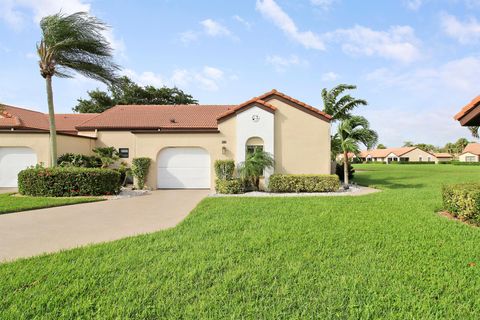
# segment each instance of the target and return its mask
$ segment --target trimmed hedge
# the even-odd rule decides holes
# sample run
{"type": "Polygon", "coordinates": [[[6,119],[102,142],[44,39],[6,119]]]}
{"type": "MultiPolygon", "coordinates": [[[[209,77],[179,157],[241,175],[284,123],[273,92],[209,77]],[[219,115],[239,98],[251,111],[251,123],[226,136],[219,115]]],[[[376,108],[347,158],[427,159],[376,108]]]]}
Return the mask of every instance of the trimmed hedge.
{"type": "Polygon", "coordinates": [[[273,174],[269,179],[268,189],[272,192],[282,193],[291,192],[332,192],[337,191],[340,187],[339,177],[336,175],[326,175],[318,174],[314,175],[300,174],[273,174]]]}
{"type": "Polygon", "coordinates": [[[244,184],[242,180],[240,179],[235,179],[227,180],[217,179],[215,182],[215,188],[217,193],[224,194],[239,194],[244,192],[244,184]]]}
{"type": "Polygon", "coordinates": [[[91,196],[110,195],[118,193],[120,189],[120,173],[116,171],[108,169],[67,167],[55,167],[53,168],[33,168],[22,170],[18,175],[18,187],[20,194],[32,196],[66,197],[75,196],[91,196]]]}
{"type": "Polygon", "coordinates": [[[216,175],[218,179],[226,180],[230,180],[233,179],[235,164],[233,160],[216,160],[214,164],[214,167],[216,175]]]}
{"type": "Polygon", "coordinates": [[[390,162],[390,164],[396,164],[409,165],[407,164],[415,165],[420,164],[424,165],[431,164],[435,164],[435,162],[433,161],[399,161],[397,162],[390,162]]]}
{"type": "Polygon", "coordinates": [[[452,162],[451,160],[451,164],[455,165],[470,166],[479,166],[480,164],[480,162],[462,162],[457,160],[453,160],[452,162]]]}
{"type": "Polygon", "coordinates": [[[469,220],[477,222],[480,222],[480,183],[468,183],[464,184],[444,185],[442,189],[443,205],[445,210],[446,210],[456,217],[465,220],[469,220]]]}
{"type": "Polygon", "coordinates": [[[138,189],[142,190],[144,188],[146,180],[149,170],[151,162],[151,159],[147,157],[141,157],[139,158],[134,158],[132,162],[132,172],[133,176],[137,179],[137,185],[138,189]]]}
{"type": "Polygon", "coordinates": [[[59,166],[66,167],[72,166],[73,167],[97,168],[100,168],[102,165],[101,159],[96,156],[89,156],[81,154],[67,153],[58,157],[57,162],[59,166]]]}

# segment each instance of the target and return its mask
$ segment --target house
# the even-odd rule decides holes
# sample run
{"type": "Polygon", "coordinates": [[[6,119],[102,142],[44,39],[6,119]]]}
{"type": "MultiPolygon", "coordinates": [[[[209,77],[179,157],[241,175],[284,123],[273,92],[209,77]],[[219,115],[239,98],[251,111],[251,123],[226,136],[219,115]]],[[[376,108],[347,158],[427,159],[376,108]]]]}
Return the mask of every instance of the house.
{"type": "MultiPolygon", "coordinates": [[[[130,164],[135,157],[150,157],[152,161],[146,185],[151,188],[213,188],[215,178],[213,162],[218,159],[232,159],[238,164],[245,160],[247,150],[259,147],[275,156],[275,168],[265,173],[266,180],[271,173],[302,174],[330,174],[330,116],[309,105],[280,92],[273,90],[238,105],[119,105],[99,114],[62,114],[56,116],[58,131],[58,154],[71,153],[90,154],[94,147],[112,146],[118,149],[123,159],[130,164]]],[[[0,187],[15,186],[18,172],[28,166],[38,163],[49,165],[49,146],[48,115],[39,112],[4,105],[4,110],[0,117],[0,187]]]]}
{"type": "Polygon", "coordinates": [[[436,157],[432,154],[422,150],[417,147],[400,147],[402,148],[397,148],[375,149],[363,151],[359,154],[362,161],[384,162],[388,163],[395,162],[407,162],[411,161],[420,162],[435,162],[437,161],[436,157]]]}
{"type": "Polygon", "coordinates": [[[475,97],[470,103],[463,107],[454,117],[455,120],[459,121],[462,126],[480,126],[480,96],[475,97]]]}
{"type": "Polygon", "coordinates": [[[479,162],[480,160],[480,143],[469,143],[464,149],[462,153],[459,156],[459,161],[464,162],[479,162]]]}
{"type": "MultiPolygon", "coordinates": [[[[350,161],[354,161],[358,158],[353,152],[349,152],[348,151],[347,156],[349,160],[350,161]]],[[[336,161],[339,162],[343,161],[344,157],[343,153],[339,154],[338,154],[336,158],[336,161]]]]}
{"type": "Polygon", "coordinates": [[[454,160],[454,156],[448,153],[434,153],[435,158],[436,156],[437,161],[436,161],[437,163],[442,162],[448,162],[454,160]]]}

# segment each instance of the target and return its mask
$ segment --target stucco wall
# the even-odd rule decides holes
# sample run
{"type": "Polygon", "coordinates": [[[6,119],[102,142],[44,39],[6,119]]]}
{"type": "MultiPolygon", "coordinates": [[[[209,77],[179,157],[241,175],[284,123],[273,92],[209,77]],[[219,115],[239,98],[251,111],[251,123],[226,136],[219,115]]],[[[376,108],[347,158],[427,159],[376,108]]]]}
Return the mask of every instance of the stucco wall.
{"type": "Polygon", "coordinates": [[[0,147],[28,147],[35,151],[37,158],[38,163],[43,163],[47,166],[50,165],[49,144],[49,133],[12,133],[0,133],[0,147]]]}
{"type": "Polygon", "coordinates": [[[78,153],[88,155],[92,154],[92,150],[95,146],[95,139],[91,139],[87,138],[71,136],[61,135],[57,135],[57,152],[59,156],[66,153],[78,153]]]}
{"type": "Polygon", "coordinates": [[[300,174],[330,174],[330,123],[317,118],[286,103],[280,100],[274,98],[267,101],[271,104],[278,108],[275,114],[275,126],[274,130],[275,134],[275,173],[300,174]]]}
{"type": "Polygon", "coordinates": [[[466,157],[472,156],[476,158],[475,162],[478,162],[479,160],[479,156],[471,153],[464,153],[459,156],[459,161],[464,162],[466,162],[466,157]]]}
{"type": "Polygon", "coordinates": [[[420,161],[427,162],[429,157],[430,157],[430,161],[435,162],[436,162],[437,158],[433,155],[422,150],[417,148],[401,156],[404,157],[408,157],[409,159],[409,161],[420,161]],[[422,157],[422,160],[420,160],[420,157],[422,157]]]}

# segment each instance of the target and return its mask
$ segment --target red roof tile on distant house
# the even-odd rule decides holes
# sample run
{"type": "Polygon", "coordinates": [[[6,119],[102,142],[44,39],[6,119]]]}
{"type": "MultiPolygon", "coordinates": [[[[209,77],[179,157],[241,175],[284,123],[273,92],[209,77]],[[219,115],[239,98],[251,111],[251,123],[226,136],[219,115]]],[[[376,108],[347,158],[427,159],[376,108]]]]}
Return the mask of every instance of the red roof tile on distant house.
{"type": "Polygon", "coordinates": [[[469,143],[464,149],[462,153],[462,154],[469,153],[477,155],[480,155],[480,143],[469,143]]]}
{"type": "Polygon", "coordinates": [[[418,147],[402,147],[400,148],[393,148],[379,149],[375,149],[363,151],[359,155],[363,158],[365,158],[370,155],[373,158],[384,158],[388,156],[388,155],[392,153],[398,157],[400,157],[405,154],[417,148],[418,147]]]}

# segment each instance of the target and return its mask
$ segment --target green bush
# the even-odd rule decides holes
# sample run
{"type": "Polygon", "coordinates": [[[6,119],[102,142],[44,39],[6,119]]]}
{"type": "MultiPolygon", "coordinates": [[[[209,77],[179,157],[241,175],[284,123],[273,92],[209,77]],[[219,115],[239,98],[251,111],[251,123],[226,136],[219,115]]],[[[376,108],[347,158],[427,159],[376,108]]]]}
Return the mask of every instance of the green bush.
{"type": "Polygon", "coordinates": [[[430,164],[435,164],[435,162],[433,161],[397,161],[395,162],[390,162],[390,164],[399,164],[406,165],[410,164],[412,165],[421,164],[425,165],[430,164]]]}
{"type": "Polygon", "coordinates": [[[479,166],[480,164],[480,162],[462,162],[458,160],[455,160],[451,161],[451,164],[455,165],[470,166],[479,166]]]}
{"type": "Polygon", "coordinates": [[[107,168],[116,162],[119,158],[119,154],[115,147],[97,147],[92,150],[97,156],[100,159],[102,168],[107,168]]]}
{"type": "Polygon", "coordinates": [[[275,174],[271,176],[270,175],[268,187],[271,192],[277,192],[281,193],[290,192],[332,192],[337,191],[340,187],[339,177],[336,175],[324,175],[318,174],[314,175],[292,174],[275,174]]]}
{"type": "MultiPolygon", "coordinates": [[[[343,180],[344,182],[344,166],[343,162],[341,163],[336,163],[336,174],[342,182],[343,180]]],[[[349,163],[348,166],[348,176],[349,180],[353,179],[355,171],[351,163],[349,163]]]]}
{"type": "Polygon", "coordinates": [[[466,220],[472,220],[470,221],[480,222],[480,183],[468,183],[464,184],[444,185],[442,190],[443,204],[445,210],[446,210],[456,217],[466,220]]]}
{"type": "Polygon", "coordinates": [[[37,196],[65,197],[74,196],[90,196],[109,195],[118,193],[120,189],[120,173],[113,170],[94,168],[58,167],[52,168],[32,168],[21,171],[18,176],[18,188],[20,193],[24,195],[37,196]]]}
{"type": "Polygon", "coordinates": [[[216,175],[218,179],[226,180],[230,180],[233,179],[235,164],[233,160],[216,160],[214,164],[214,167],[216,175]]]}
{"type": "Polygon", "coordinates": [[[217,179],[215,182],[215,188],[217,193],[224,194],[239,194],[244,192],[244,185],[242,180],[240,179],[233,179],[227,180],[217,179]]]}
{"type": "Polygon", "coordinates": [[[138,158],[134,158],[132,162],[132,172],[133,176],[137,179],[137,185],[138,189],[142,189],[144,188],[146,179],[148,175],[149,169],[151,163],[151,159],[146,157],[142,157],[138,158]]]}
{"type": "Polygon", "coordinates": [[[58,157],[57,162],[59,166],[66,167],[70,166],[74,167],[95,168],[100,168],[102,165],[101,159],[96,156],[89,156],[81,154],[67,153],[58,157]]]}

